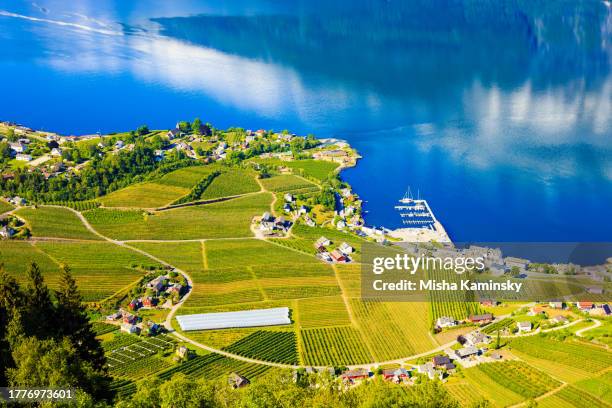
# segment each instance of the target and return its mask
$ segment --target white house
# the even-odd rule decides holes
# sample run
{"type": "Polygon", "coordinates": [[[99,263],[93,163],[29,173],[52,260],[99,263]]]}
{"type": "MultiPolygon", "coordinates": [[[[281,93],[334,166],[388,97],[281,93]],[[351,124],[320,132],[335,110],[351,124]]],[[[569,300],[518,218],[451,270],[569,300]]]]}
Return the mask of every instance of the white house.
{"type": "Polygon", "coordinates": [[[478,344],[484,343],[486,344],[490,343],[491,339],[490,336],[487,335],[479,331],[475,331],[462,336],[466,339],[466,344],[474,346],[478,344]]]}
{"type": "Polygon", "coordinates": [[[15,142],[17,143],[10,143],[9,146],[14,152],[18,153],[22,153],[26,150],[26,146],[20,142],[15,142]]]}
{"type": "Polygon", "coordinates": [[[5,226],[3,226],[0,230],[0,237],[3,238],[10,238],[13,236],[14,232],[14,231],[11,227],[5,226]]]}
{"type": "Polygon", "coordinates": [[[62,152],[61,149],[57,148],[53,148],[52,150],[51,148],[51,155],[54,156],[61,156],[62,152]]]}
{"type": "Polygon", "coordinates": [[[339,247],[338,249],[343,253],[346,255],[353,253],[354,251],[353,247],[352,247],[348,244],[345,242],[343,242],[339,247]]]}
{"type": "Polygon", "coordinates": [[[331,245],[331,241],[325,237],[323,236],[322,236],[316,241],[315,246],[316,247],[326,247],[330,245],[331,245]]]}
{"type": "Polygon", "coordinates": [[[532,329],[532,323],[528,321],[523,321],[525,322],[517,322],[517,326],[518,330],[519,333],[526,332],[530,332],[532,329]]]}
{"type": "Polygon", "coordinates": [[[453,327],[457,325],[457,323],[454,318],[447,316],[443,316],[439,318],[438,318],[436,322],[436,326],[440,328],[453,327]]]}
{"type": "Polygon", "coordinates": [[[294,201],[295,199],[291,193],[286,193],[284,196],[285,201],[290,203],[294,201]]]}
{"type": "Polygon", "coordinates": [[[140,328],[136,325],[128,323],[123,323],[121,326],[121,331],[124,332],[131,334],[139,334],[140,332],[140,328]]]}
{"type": "Polygon", "coordinates": [[[28,154],[26,154],[18,153],[16,156],[16,160],[28,162],[32,160],[32,156],[28,154]]]}

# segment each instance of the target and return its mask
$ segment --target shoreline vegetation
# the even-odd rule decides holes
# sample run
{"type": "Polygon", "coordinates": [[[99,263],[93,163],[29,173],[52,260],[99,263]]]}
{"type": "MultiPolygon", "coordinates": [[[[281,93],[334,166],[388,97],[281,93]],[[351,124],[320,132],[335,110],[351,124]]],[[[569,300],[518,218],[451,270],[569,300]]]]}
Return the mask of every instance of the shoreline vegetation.
{"type": "Polygon", "coordinates": [[[407,237],[364,226],[361,200],[339,176],[342,169],[356,165],[360,155],[345,141],[266,130],[218,129],[197,119],[166,130],[151,130],[145,125],[133,131],[106,135],[62,136],[5,122],[0,125],[0,202],[2,237],[0,244],[0,335],[2,384],[43,386],[78,386],[80,406],[287,406],[288,394],[294,406],[394,406],[439,407],[528,405],[571,406],[586,400],[589,407],[609,405],[611,355],[609,349],[610,319],[599,304],[556,302],[535,305],[508,301],[462,299],[421,302],[386,302],[365,300],[360,297],[361,246],[368,241],[386,245],[407,237]],[[182,331],[176,317],[274,308],[288,310],[289,322],[282,325],[182,331]],[[59,350],[78,363],[74,371],[59,371],[52,365],[31,366],[20,362],[29,347],[41,361],[56,361],[59,350]],[[40,332],[31,321],[69,315],[76,324],[40,332]],[[73,343],[81,333],[89,340],[89,354],[79,354],[73,343]]]}

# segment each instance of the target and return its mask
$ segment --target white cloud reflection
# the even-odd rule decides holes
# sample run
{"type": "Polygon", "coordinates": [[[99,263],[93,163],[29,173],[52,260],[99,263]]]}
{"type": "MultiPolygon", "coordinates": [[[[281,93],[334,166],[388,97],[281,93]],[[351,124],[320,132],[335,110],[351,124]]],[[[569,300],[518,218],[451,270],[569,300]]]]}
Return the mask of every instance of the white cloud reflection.
{"type": "MultiPolygon", "coordinates": [[[[190,93],[202,93],[224,105],[270,117],[284,111],[292,111],[306,123],[339,120],[357,106],[373,117],[407,109],[421,112],[436,111],[436,107],[416,106],[423,101],[410,99],[410,104],[400,98],[379,94],[375,89],[362,88],[336,80],[304,78],[301,73],[289,67],[230,54],[164,37],[151,31],[130,35],[122,35],[116,29],[111,9],[91,19],[89,10],[82,8],[72,13],[76,21],[62,22],[49,17],[41,18],[0,11],[0,15],[28,20],[34,24],[33,31],[49,29],[43,25],[53,25],[55,29],[77,30],[74,35],[40,35],[50,52],[39,61],[66,73],[128,73],[144,82],[190,93]]],[[[463,91],[460,110],[467,123],[455,123],[438,117],[414,127],[419,147],[424,151],[441,147],[453,160],[461,161],[477,169],[485,169],[502,164],[531,171],[543,179],[571,176],[581,169],[580,158],[564,152],[567,145],[585,144],[599,150],[604,157],[610,159],[612,119],[612,77],[607,77],[600,86],[589,88],[581,78],[571,83],[536,90],[530,80],[510,90],[476,81],[463,91]],[[552,150],[558,153],[541,154],[552,150]]],[[[601,174],[612,179],[612,167],[602,163],[601,174]]]]}

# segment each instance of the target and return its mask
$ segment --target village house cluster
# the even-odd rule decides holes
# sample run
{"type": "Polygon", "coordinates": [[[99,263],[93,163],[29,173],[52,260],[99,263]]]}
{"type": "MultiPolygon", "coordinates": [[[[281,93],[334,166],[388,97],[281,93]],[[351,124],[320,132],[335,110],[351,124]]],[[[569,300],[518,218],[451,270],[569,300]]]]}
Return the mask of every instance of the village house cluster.
{"type": "Polygon", "coordinates": [[[289,230],[293,224],[291,221],[286,220],[283,216],[277,217],[273,216],[270,212],[264,212],[258,222],[258,227],[260,232],[265,236],[283,236],[289,232],[289,230]]]}
{"type": "Polygon", "coordinates": [[[493,319],[493,315],[490,313],[484,313],[486,314],[471,315],[465,320],[458,321],[454,317],[450,316],[442,316],[437,319],[434,326],[437,329],[441,329],[454,327],[460,324],[469,324],[484,325],[490,323],[493,319]]]}
{"type": "Polygon", "coordinates": [[[144,287],[145,291],[145,296],[132,299],[127,307],[134,312],[142,308],[169,307],[178,302],[188,289],[179,282],[179,275],[175,273],[173,277],[168,274],[160,275],[147,282],[144,287]]]}
{"type": "Polygon", "coordinates": [[[354,252],[354,248],[345,242],[342,242],[339,246],[334,249],[333,248],[330,252],[329,248],[332,244],[332,241],[323,236],[316,241],[314,245],[317,252],[317,257],[322,260],[326,262],[333,263],[348,263],[352,261],[350,255],[354,252]]]}
{"type": "Polygon", "coordinates": [[[106,317],[107,322],[117,324],[119,324],[121,332],[138,335],[153,336],[160,334],[163,330],[162,326],[159,325],[150,320],[144,321],[136,315],[128,312],[123,309],[119,309],[118,311],[106,317]]]}

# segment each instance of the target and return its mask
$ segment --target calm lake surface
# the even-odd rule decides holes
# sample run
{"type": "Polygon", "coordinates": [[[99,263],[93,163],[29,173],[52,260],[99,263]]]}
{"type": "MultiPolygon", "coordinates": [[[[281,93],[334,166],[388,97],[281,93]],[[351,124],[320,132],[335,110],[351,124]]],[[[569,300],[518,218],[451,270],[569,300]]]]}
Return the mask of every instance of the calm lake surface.
{"type": "Polygon", "coordinates": [[[601,1],[336,1],[313,0],[296,2],[234,0],[230,2],[138,0],[79,1],[39,0],[34,2],[6,1],[0,3],[0,118],[66,134],[82,134],[133,129],[144,123],[153,128],[167,128],[198,116],[218,127],[268,128],[344,138],[356,147],[365,158],[342,175],[366,201],[368,224],[398,228],[401,222],[392,207],[408,188],[426,198],[454,241],[612,241],[612,13],[610,3],[601,1]]]}

